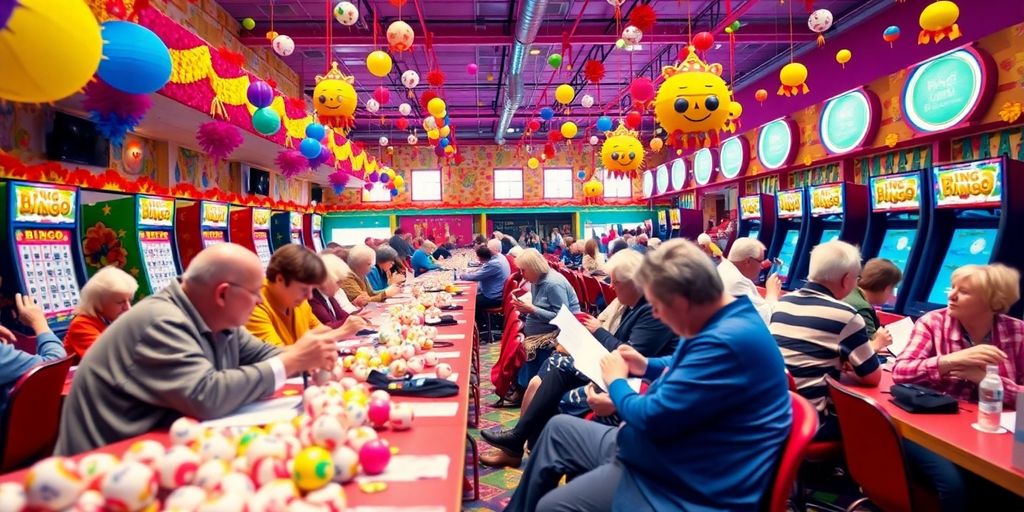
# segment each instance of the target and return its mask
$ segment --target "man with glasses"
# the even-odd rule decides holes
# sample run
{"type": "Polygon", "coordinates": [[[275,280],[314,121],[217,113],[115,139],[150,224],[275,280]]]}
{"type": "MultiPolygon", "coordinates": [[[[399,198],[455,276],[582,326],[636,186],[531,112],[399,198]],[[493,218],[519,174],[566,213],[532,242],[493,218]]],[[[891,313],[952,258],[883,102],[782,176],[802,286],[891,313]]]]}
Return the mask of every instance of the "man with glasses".
{"type": "Polygon", "coordinates": [[[733,243],[727,259],[720,262],[717,267],[718,273],[723,283],[726,294],[735,297],[745,296],[750,299],[758,313],[767,325],[770,320],[772,310],[781,293],[781,281],[777,274],[772,274],[766,281],[766,295],[762,297],[754,283],[763,269],[768,268],[768,261],[765,257],[766,250],[763,244],[756,239],[747,237],[736,238],[733,243]]]}
{"type": "Polygon", "coordinates": [[[336,342],[342,332],[321,325],[308,331],[285,351],[263,342],[243,328],[254,307],[262,303],[261,288],[264,278],[262,265],[256,254],[236,244],[218,244],[200,252],[192,261],[182,277],[154,295],[143,300],[108,327],[84,357],[76,373],[62,413],[59,436],[55,450],[56,455],[73,455],[158,429],[166,429],[177,417],[188,416],[203,420],[224,416],[244,405],[268,396],[283,386],[288,376],[311,370],[333,367],[337,358],[336,342]]]}

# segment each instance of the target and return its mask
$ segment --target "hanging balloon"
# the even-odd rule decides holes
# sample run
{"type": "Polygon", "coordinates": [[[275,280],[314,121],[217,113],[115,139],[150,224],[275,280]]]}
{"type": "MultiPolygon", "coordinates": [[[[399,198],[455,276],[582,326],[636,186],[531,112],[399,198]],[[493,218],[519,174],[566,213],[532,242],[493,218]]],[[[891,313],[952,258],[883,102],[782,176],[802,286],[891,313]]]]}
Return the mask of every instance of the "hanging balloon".
{"type": "Polygon", "coordinates": [[[541,125],[540,121],[539,121],[535,119],[531,119],[527,124],[527,128],[528,128],[530,132],[535,132],[540,129],[541,125]]]}
{"type": "Polygon", "coordinates": [[[409,124],[407,119],[405,118],[399,118],[395,120],[395,124],[396,128],[403,131],[407,129],[409,124]]]}
{"type": "Polygon", "coordinates": [[[407,103],[403,103],[399,105],[398,109],[401,115],[406,116],[410,115],[412,111],[412,106],[407,103]]]}
{"type": "Polygon", "coordinates": [[[702,52],[710,50],[714,44],[714,36],[709,32],[699,32],[693,36],[692,44],[697,50],[702,52]]]}
{"type": "Polygon", "coordinates": [[[630,25],[625,28],[622,33],[621,38],[626,44],[624,49],[628,51],[635,51],[641,49],[640,43],[644,33],[637,27],[630,25]]]}
{"type": "Polygon", "coordinates": [[[266,33],[265,36],[266,39],[271,42],[280,35],[278,32],[271,30],[266,33]]]}
{"type": "Polygon", "coordinates": [[[618,39],[617,39],[615,44],[616,48],[620,49],[624,49],[627,47],[627,43],[624,39],[620,38],[618,39]]]}
{"type": "Polygon", "coordinates": [[[603,132],[611,131],[613,127],[613,122],[611,118],[607,116],[602,116],[597,119],[595,124],[596,130],[603,132]]]}
{"type": "Polygon", "coordinates": [[[569,105],[575,97],[575,90],[571,85],[567,84],[561,84],[556,88],[555,93],[555,100],[564,105],[569,105]]]}
{"type": "Polygon", "coordinates": [[[441,126],[438,128],[438,132],[440,137],[447,137],[451,134],[451,130],[450,126],[444,125],[446,126],[441,126]]]}
{"type": "Polygon", "coordinates": [[[247,99],[255,108],[262,108],[270,106],[273,100],[274,92],[270,85],[265,82],[260,80],[258,80],[251,82],[247,90],[247,99]]]}
{"type": "Polygon", "coordinates": [[[115,89],[131,94],[147,94],[155,92],[164,86],[170,78],[172,69],[171,58],[167,47],[159,37],[149,29],[135,23],[123,21],[109,21],[101,25],[103,41],[103,57],[98,66],[97,75],[115,89]]]}
{"type": "Polygon", "coordinates": [[[836,54],[835,58],[838,63],[840,63],[843,68],[845,68],[845,64],[851,60],[852,56],[852,52],[848,49],[840,49],[836,54]]]}
{"type": "Polygon", "coordinates": [[[255,21],[251,18],[247,17],[248,18],[244,18],[241,22],[242,27],[246,30],[253,30],[256,26],[256,25],[255,21]]]}
{"type": "Polygon", "coordinates": [[[548,64],[551,68],[556,69],[556,70],[560,68],[562,64],[562,55],[557,53],[549,55],[547,60],[548,64]]]}
{"type": "Polygon", "coordinates": [[[295,49],[295,43],[288,35],[277,35],[272,42],[272,48],[279,56],[286,57],[291,55],[295,49]]]}
{"type": "Polygon", "coordinates": [[[731,133],[734,133],[739,129],[740,119],[743,110],[742,106],[739,102],[733,101],[728,105],[728,116],[724,130],[731,133]]]}
{"type": "Polygon", "coordinates": [[[315,80],[315,85],[312,97],[314,109],[318,115],[319,123],[345,133],[354,126],[354,115],[358,101],[357,94],[353,86],[354,78],[341,73],[336,62],[332,62],[330,71],[323,75],[316,75],[315,80]]]}
{"type": "Polygon", "coordinates": [[[450,145],[444,147],[444,152],[446,155],[450,155],[455,154],[456,150],[455,146],[450,145]]]}
{"type": "Polygon", "coordinates": [[[567,139],[571,139],[575,137],[578,131],[577,125],[573,122],[569,121],[562,124],[560,128],[560,132],[563,137],[567,139]]]}
{"type": "Polygon", "coordinates": [[[478,70],[478,65],[472,62],[467,64],[467,72],[470,76],[474,76],[477,74],[478,70]]]}
{"type": "Polygon", "coordinates": [[[818,9],[811,13],[808,19],[808,26],[812,32],[818,33],[817,40],[818,47],[824,45],[825,39],[823,35],[833,24],[833,14],[827,9],[818,9]]]}
{"type": "Polygon", "coordinates": [[[543,156],[547,159],[553,159],[555,156],[555,148],[553,143],[549,143],[544,145],[543,156]]]}
{"type": "Polygon", "coordinates": [[[400,175],[397,175],[392,178],[392,183],[394,184],[396,188],[400,189],[404,187],[405,182],[404,177],[400,175]]]}
{"type": "Polygon", "coordinates": [[[335,5],[333,12],[335,19],[341,24],[345,26],[353,26],[358,22],[359,16],[358,10],[352,2],[346,1],[342,1],[335,5]]]}
{"type": "MultiPolygon", "coordinates": [[[[380,182],[386,184],[390,182],[391,181],[391,177],[388,173],[384,172],[380,174],[379,179],[380,182]]],[[[386,137],[382,137],[382,141],[383,139],[386,143],[386,137]]]]}
{"type": "Polygon", "coordinates": [[[438,129],[438,125],[436,121],[433,117],[426,117],[423,122],[423,126],[426,131],[435,131],[438,129]]]}
{"type": "Polygon", "coordinates": [[[373,98],[381,105],[386,105],[390,100],[390,92],[386,87],[380,86],[374,90],[373,94],[373,98]]]}
{"type": "Polygon", "coordinates": [[[391,23],[388,28],[386,35],[390,50],[400,52],[410,50],[414,42],[415,34],[411,26],[408,23],[398,20],[391,23]]]}
{"type": "Polygon", "coordinates": [[[629,87],[630,94],[635,104],[642,106],[644,106],[655,97],[655,88],[653,82],[649,79],[645,77],[634,78],[629,87]]]}
{"type": "Polygon", "coordinates": [[[326,135],[326,130],[323,125],[314,122],[307,125],[305,129],[306,137],[319,141],[323,140],[326,135]]]}
{"type": "Polygon", "coordinates": [[[281,128],[281,118],[277,112],[269,107],[257,109],[253,114],[252,121],[254,129],[260,134],[268,136],[275,134],[281,128]]]}
{"type": "Polygon", "coordinates": [[[389,139],[385,136],[381,136],[379,139],[379,145],[382,146],[387,146],[389,142],[389,139]]]}
{"type": "Polygon", "coordinates": [[[767,90],[763,89],[758,89],[755,93],[755,98],[759,103],[763,104],[766,99],[768,98],[768,94],[767,90]]]}
{"type": "Polygon", "coordinates": [[[310,159],[318,157],[321,152],[321,143],[317,140],[310,138],[304,138],[300,144],[299,150],[305,157],[310,159]]]}
{"type": "Polygon", "coordinates": [[[642,117],[640,113],[635,111],[630,111],[626,116],[625,120],[625,124],[627,128],[634,130],[638,130],[640,128],[642,121],[642,117]]]}
{"type": "Polygon", "coordinates": [[[428,102],[427,107],[428,112],[435,117],[439,117],[443,118],[446,114],[446,104],[444,100],[440,98],[433,98],[428,102]]]}
{"type": "Polygon", "coordinates": [[[650,149],[655,152],[659,152],[663,147],[664,141],[660,138],[652,138],[649,143],[650,149]]]}
{"type": "Polygon", "coordinates": [[[595,146],[599,143],[599,139],[596,135],[592,135],[589,140],[590,145],[595,146]]]}
{"type": "Polygon", "coordinates": [[[417,72],[413,70],[406,70],[401,76],[401,81],[404,86],[408,89],[413,89],[419,84],[420,78],[417,72]]]}
{"type": "Polygon", "coordinates": [[[654,104],[655,121],[665,130],[668,145],[675,148],[687,148],[698,145],[717,146],[719,134],[726,126],[728,106],[732,100],[733,94],[728,85],[721,77],[722,67],[718,63],[707,64],[699,58],[694,47],[687,47],[685,59],[677,65],[663,68],[662,75],[664,79],[658,90],[654,104]],[[678,96],[679,90],[701,90],[699,95],[678,96]]]}
{"type": "Polygon", "coordinates": [[[584,108],[591,108],[594,104],[594,97],[588,94],[584,94],[581,98],[580,103],[584,108]]]}
{"type": "Polygon", "coordinates": [[[735,33],[739,31],[741,27],[741,22],[738,20],[734,20],[726,29],[727,33],[735,33]]]}
{"type": "Polygon", "coordinates": [[[543,120],[547,121],[551,120],[554,116],[554,111],[549,107],[543,107],[540,111],[540,115],[543,120]]]}
{"type": "Polygon", "coordinates": [[[448,147],[450,143],[449,139],[447,137],[443,137],[439,139],[439,145],[443,148],[448,147]]]}
{"type": "Polygon", "coordinates": [[[366,62],[366,66],[372,75],[383,78],[388,75],[392,68],[393,63],[390,55],[383,51],[377,50],[367,55],[366,62]]]}
{"type": "Polygon", "coordinates": [[[534,157],[530,157],[527,162],[527,166],[531,169],[536,169],[539,167],[540,163],[538,159],[534,157]]]}
{"type": "Polygon", "coordinates": [[[380,103],[376,100],[371,98],[366,101],[366,110],[371,113],[377,113],[380,109],[380,103]]]}
{"type": "Polygon", "coordinates": [[[922,11],[919,17],[919,24],[921,28],[918,41],[919,44],[926,44],[933,40],[936,44],[947,37],[951,42],[962,36],[957,22],[960,12],[957,4],[947,0],[940,0],[927,5],[922,11]]]}
{"type": "Polygon", "coordinates": [[[395,196],[399,195],[399,191],[397,188],[393,188],[389,190],[392,197],[397,197],[395,196]]]}
{"type": "Polygon", "coordinates": [[[595,177],[583,184],[583,189],[582,189],[584,197],[593,201],[599,198],[603,195],[603,183],[595,177]]]}
{"type": "Polygon", "coordinates": [[[439,130],[435,129],[431,130],[427,130],[427,135],[429,140],[434,141],[440,138],[439,130]]]}
{"type": "Polygon", "coordinates": [[[792,62],[783,67],[780,71],[780,79],[781,85],[778,91],[778,95],[793,96],[801,93],[806,95],[809,91],[809,87],[805,84],[808,74],[808,70],[803,64],[792,62]]]}
{"type": "Polygon", "coordinates": [[[418,142],[418,137],[414,134],[410,134],[407,138],[407,143],[410,145],[416,145],[418,142]]]}
{"type": "Polygon", "coordinates": [[[901,33],[900,29],[897,25],[892,25],[883,30],[883,38],[885,41],[890,43],[890,47],[893,47],[893,43],[900,37],[901,33]]]}

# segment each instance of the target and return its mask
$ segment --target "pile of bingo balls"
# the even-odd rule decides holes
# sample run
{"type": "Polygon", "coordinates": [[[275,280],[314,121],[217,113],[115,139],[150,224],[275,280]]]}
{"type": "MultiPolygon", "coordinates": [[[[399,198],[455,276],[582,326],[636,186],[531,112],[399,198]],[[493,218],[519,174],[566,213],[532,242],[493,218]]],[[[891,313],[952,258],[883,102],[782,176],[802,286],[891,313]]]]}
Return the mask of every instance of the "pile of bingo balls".
{"type": "Polygon", "coordinates": [[[376,370],[393,378],[401,378],[422,373],[428,369],[433,369],[438,378],[447,379],[454,371],[449,363],[440,363],[438,355],[432,351],[437,329],[433,327],[420,325],[401,325],[393,323],[385,323],[379,329],[379,345],[358,347],[353,354],[342,357],[331,373],[331,379],[340,382],[347,378],[354,379],[357,383],[366,381],[371,371],[376,370]]]}
{"type": "Polygon", "coordinates": [[[91,453],[77,462],[63,457],[50,457],[31,466],[23,483],[0,483],[0,512],[45,511],[93,511],[130,512],[164,510],[187,512],[249,512],[304,511],[340,512],[346,508],[346,494],[342,484],[353,480],[358,474],[375,475],[385,472],[393,452],[387,441],[379,436],[377,429],[405,430],[411,428],[414,410],[407,404],[393,403],[386,391],[369,392],[366,386],[348,379],[345,383],[333,382],[304,390],[304,412],[291,421],[244,429],[210,429],[189,418],[179,418],[170,428],[171,447],[154,440],[139,440],[120,457],[109,453],[91,453]]]}

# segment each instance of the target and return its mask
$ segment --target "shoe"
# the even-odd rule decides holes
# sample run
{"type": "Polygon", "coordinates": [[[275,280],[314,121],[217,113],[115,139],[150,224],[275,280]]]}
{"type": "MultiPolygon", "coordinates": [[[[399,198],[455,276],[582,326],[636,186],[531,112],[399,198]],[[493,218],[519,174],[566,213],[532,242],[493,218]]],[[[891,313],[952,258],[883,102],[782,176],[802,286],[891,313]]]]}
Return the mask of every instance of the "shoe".
{"type": "Polygon", "coordinates": [[[480,431],[481,436],[484,441],[500,450],[511,457],[519,459],[523,458],[523,448],[526,440],[519,439],[512,428],[505,430],[480,431]]]}
{"type": "Polygon", "coordinates": [[[492,450],[481,454],[479,458],[480,463],[485,466],[498,468],[509,467],[518,468],[522,462],[522,457],[514,457],[499,449],[500,450],[492,450]]]}
{"type": "Polygon", "coordinates": [[[505,397],[501,398],[494,403],[491,407],[498,408],[515,408],[521,406],[524,394],[521,390],[510,391],[505,397]]]}

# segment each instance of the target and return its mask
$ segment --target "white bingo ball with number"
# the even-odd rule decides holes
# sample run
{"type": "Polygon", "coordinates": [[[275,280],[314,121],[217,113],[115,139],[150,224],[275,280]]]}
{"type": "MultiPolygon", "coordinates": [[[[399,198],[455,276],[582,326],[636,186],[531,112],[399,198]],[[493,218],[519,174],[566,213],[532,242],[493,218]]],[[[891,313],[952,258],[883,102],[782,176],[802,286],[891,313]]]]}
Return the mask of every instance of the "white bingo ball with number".
{"type": "Polygon", "coordinates": [[[413,356],[407,360],[407,366],[410,372],[414,374],[418,374],[423,372],[425,368],[425,362],[423,357],[419,356],[413,356]]]}
{"type": "Polygon", "coordinates": [[[59,510],[69,507],[75,503],[85,488],[85,484],[79,476],[74,461],[61,457],[50,457],[38,462],[31,467],[24,480],[28,506],[48,510],[59,510]]]}
{"type": "Polygon", "coordinates": [[[158,474],[161,488],[172,489],[191,484],[202,461],[199,455],[187,447],[178,445],[172,447],[156,466],[156,470],[158,474]]]}
{"type": "Polygon", "coordinates": [[[199,439],[205,430],[199,422],[194,419],[186,417],[181,417],[173,422],[170,428],[169,432],[172,443],[176,445],[187,445],[199,439]]]}
{"type": "Polygon", "coordinates": [[[275,511],[284,510],[288,503],[294,500],[300,496],[298,488],[291,479],[280,479],[268,483],[262,486],[248,501],[248,505],[247,510],[251,512],[264,511],[275,511]]]}
{"type": "Polygon", "coordinates": [[[407,360],[416,355],[418,346],[414,344],[408,343],[404,343],[399,347],[401,359],[402,358],[407,360]]]}
{"type": "MultiPolygon", "coordinates": [[[[279,438],[295,436],[297,434],[297,430],[291,422],[277,422],[267,426],[267,431],[270,436],[279,438]]],[[[247,454],[251,455],[252,443],[247,452],[247,454]]],[[[257,439],[252,442],[256,443],[257,439]]]]}
{"type": "Polygon", "coordinates": [[[353,370],[353,375],[355,379],[359,382],[366,382],[369,376],[371,369],[364,365],[357,365],[353,370]]]}
{"type": "Polygon", "coordinates": [[[378,389],[371,392],[369,396],[369,400],[382,400],[390,402],[391,400],[391,395],[386,390],[378,389]]]}
{"type": "Polygon", "coordinates": [[[82,493],[75,504],[68,512],[106,512],[106,500],[102,494],[97,490],[90,489],[82,493]]]}
{"type": "Polygon", "coordinates": [[[393,403],[389,419],[390,424],[392,429],[398,431],[407,430],[412,427],[412,425],[414,418],[414,410],[410,403],[393,403]]]}
{"type": "Polygon", "coordinates": [[[348,445],[356,451],[358,452],[365,443],[370,440],[377,439],[379,434],[371,427],[365,426],[361,426],[349,430],[348,435],[348,445]]]}
{"type": "Polygon", "coordinates": [[[154,440],[141,440],[132,444],[123,456],[123,460],[127,462],[138,462],[155,469],[161,460],[165,455],[166,451],[165,447],[159,442],[154,440]]]}
{"type": "Polygon", "coordinates": [[[323,415],[315,419],[310,429],[313,443],[317,445],[325,448],[329,451],[345,443],[346,437],[346,431],[340,420],[335,416],[323,415]]]}
{"type": "Polygon", "coordinates": [[[78,464],[79,475],[83,480],[87,488],[95,488],[101,479],[110,471],[119,464],[120,461],[116,455],[105,453],[93,453],[83,457],[78,464]]]}
{"type": "Polygon", "coordinates": [[[0,484],[0,512],[20,512],[26,507],[27,499],[24,486],[20,483],[12,482],[9,482],[0,484]]]}
{"type": "Polygon", "coordinates": [[[432,352],[424,352],[423,356],[425,364],[428,368],[437,366],[439,362],[439,358],[436,353],[432,352]]]}
{"type": "Polygon", "coordinates": [[[442,379],[447,379],[453,374],[453,370],[450,364],[446,363],[439,363],[435,369],[437,378],[442,379]]]}
{"type": "Polygon", "coordinates": [[[253,461],[249,475],[251,479],[258,487],[279,479],[291,478],[286,459],[272,456],[258,458],[253,461]]]}
{"type": "Polygon", "coordinates": [[[237,446],[227,437],[218,433],[214,433],[200,440],[199,444],[198,451],[204,461],[218,460],[225,461],[230,461],[234,459],[237,453],[237,446]]]}
{"type": "Polygon", "coordinates": [[[287,447],[284,436],[293,437],[295,434],[295,427],[289,423],[275,423],[271,428],[271,435],[257,438],[250,443],[246,451],[246,455],[250,461],[254,461],[260,458],[271,456],[285,458],[287,454],[287,447]],[[282,431],[275,434],[275,430],[282,431]]]}
{"type": "Polygon", "coordinates": [[[407,372],[408,368],[406,363],[404,359],[399,359],[392,362],[389,368],[389,372],[392,377],[397,378],[401,378],[405,376],[407,372]]]}
{"type": "Polygon", "coordinates": [[[331,482],[322,488],[307,494],[305,500],[308,504],[319,506],[323,506],[327,508],[329,512],[344,512],[347,505],[346,495],[343,487],[339,483],[331,482]]]}
{"type": "Polygon", "coordinates": [[[351,402],[345,405],[345,426],[350,429],[360,427],[367,424],[368,419],[368,411],[365,405],[355,402],[351,402]]]}
{"type": "Polygon", "coordinates": [[[247,496],[231,493],[224,493],[210,497],[198,508],[197,512],[246,512],[246,506],[247,496]]]}
{"type": "Polygon", "coordinates": [[[352,377],[347,376],[340,379],[339,384],[344,388],[342,389],[348,390],[355,387],[359,385],[359,383],[356,379],[352,377]]]}
{"type": "Polygon", "coordinates": [[[123,462],[104,477],[101,487],[101,492],[106,499],[108,508],[121,511],[139,511],[153,503],[156,499],[158,490],[158,483],[156,473],[147,466],[138,462],[123,462]]]}
{"type": "Polygon", "coordinates": [[[206,501],[207,495],[206,491],[198,486],[188,485],[175,490],[168,495],[163,504],[164,509],[168,511],[183,512],[194,512],[206,501]]]}
{"type": "Polygon", "coordinates": [[[254,494],[256,489],[252,479],[246,475],[238,472],[233,472],[224,476],[213,491],[223,494],[232,494],[246,498],[254,494]]]}
{"type": "Polygon", "coordinates": [[[358,453],[349,446],[341,446],[334,450],[331,455],[335,471],[334,482],[343,483],[351,481],[359,472],[359,460],[358,453]]]}
{"type": "Polygon", "coordinates": [[[218,485],[225,475],[232,471],[227,462],[222,460],[211,460],[202,464],[197,471],[193,483],[198,486],[202,487],[204,490],[211,491],[218,485]]]}

